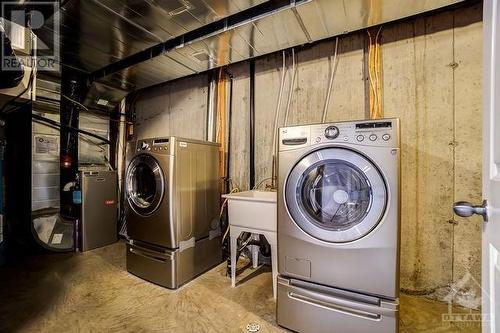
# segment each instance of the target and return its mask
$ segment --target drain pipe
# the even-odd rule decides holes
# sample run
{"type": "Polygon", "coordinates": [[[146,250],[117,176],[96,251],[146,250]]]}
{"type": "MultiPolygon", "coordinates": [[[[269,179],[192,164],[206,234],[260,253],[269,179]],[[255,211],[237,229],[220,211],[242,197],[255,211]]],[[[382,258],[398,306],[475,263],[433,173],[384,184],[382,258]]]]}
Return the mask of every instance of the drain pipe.
{"type": "Polygon", "coordinates": [[[249,117],[250,121],[250,158],[249,189],[253,189],[255,185],[255,60],[252,58],[250,61],[250,74],[249,72],[250,80],[250,87],[249,96],[250,102],[249,108],[250,113],[249,117]]]}
{"type": "Polygon", "coordinates": [[[280,108],[282,99],[286,70],[286,55],[284,50],[282,56],[283,60],[282,61],[282,74],[281,78],[279,94],[278,95],[278,99],[276,107],[274,123],[273,134],[272,157],[272,166],[271,189],[277,189],[276,180],[277,176],[276,167],[276,149],[277,145],[276,144],[278,127],[279,113],[280,108]]]}

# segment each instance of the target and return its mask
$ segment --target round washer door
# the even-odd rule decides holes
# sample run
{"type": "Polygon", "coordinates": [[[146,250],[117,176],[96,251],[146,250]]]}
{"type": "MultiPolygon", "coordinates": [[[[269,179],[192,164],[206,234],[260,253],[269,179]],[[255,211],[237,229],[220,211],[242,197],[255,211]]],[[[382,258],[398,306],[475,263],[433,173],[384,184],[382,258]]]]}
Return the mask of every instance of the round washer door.
{"type": "Polygon", "coordinates": [[[338,243],[350,242],[362,238],[371,232],[379,223],[384,213],[387,202],[387,192],[385,182],[377,167],[369,160],[362,155],[352,150],[341,148],[327,148],[310,153],[297,163],[288,176],[285,187],[285,199],[287,207],[295,223],[305,232],[313,237],[327,242],[338,243]]]}
{"type": "Polygon", "coordinates": [[[144,216],[150,215],[157,210],[163,198],[165,189],[163,172],[158,162],[153,156],[142,154],[133,158],[127,170],[126,183],[126,189],[128,201],[132,209],[137,213],[144,216]]]}

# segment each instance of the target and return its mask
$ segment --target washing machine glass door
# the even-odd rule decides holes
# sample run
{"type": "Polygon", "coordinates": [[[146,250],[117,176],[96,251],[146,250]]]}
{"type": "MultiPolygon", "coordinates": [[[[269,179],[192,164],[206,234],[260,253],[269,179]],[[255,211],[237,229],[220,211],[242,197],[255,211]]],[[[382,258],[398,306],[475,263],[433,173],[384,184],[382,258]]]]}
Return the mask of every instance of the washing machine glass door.
{"type": "Polygon", "coordinates": [[[311,153],[303,158],[292,170],[287,179],[285,190],[285,198],[288,209],[295,223],[303,230],[311,236],[324,241],[338,243],[354,241],[367,235],[375,228],[380,221],[384,213],[387,201],[387,192],[385,183],[381,174],[376,166],[364,156],[354,151],[342,148],[328,148],[311,153]]]}
{"type": "Polygon", "coordinates": [[[132,209],[137,213],[144,216],[150,215],[157,210],[163,198],[165,189],[163,172],[159,164],[155,158],[150,155],[142,154],[134,157],[128,168],[126,180],[126,188],[128,201],[132,209]]]}

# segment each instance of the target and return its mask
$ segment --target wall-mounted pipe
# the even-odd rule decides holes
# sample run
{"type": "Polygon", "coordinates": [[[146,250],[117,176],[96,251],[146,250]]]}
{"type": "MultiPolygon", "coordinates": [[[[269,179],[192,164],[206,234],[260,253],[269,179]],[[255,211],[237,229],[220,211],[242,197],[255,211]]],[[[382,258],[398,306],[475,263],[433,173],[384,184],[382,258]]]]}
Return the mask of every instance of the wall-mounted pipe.
{"type": "Polygon", "coordinates": [[[227,152],[226,175],[226,193],[229,193],[231,191],[230,180],[230,173],[231,151],[231,137],[232,127],[233,95],[233,90],[234,78],[232,74],[226,69],[226,73],[229,78],[229,102],[228,117],[228,121],[227,148],[227,152]]]}
{"type": "Polygon", "coordinates": [[[217,96],[217,76],[214,70],[209,76],[208,91],[207,112],[207,116],[206,141],[216,142],[216,124],[217,116],[216,112],[217,96]]]}
{"type": "Polygon", "coordinates": [[[250,74],[249,72],[250,80],[249,104],[250,114],[249,116],[250,120],[250,160],[249,189],[253,189],[255,185],[255,60],[251,58],[250,63],[250,74]]]}
{"type": "Polygon", "coordinates": [[[332,64],[331,73],[325,103],[322,118],[322,123],[325,123],[330,102],[334,79],[337,67],[337,63],[338,47],[339,37],[336,37],[335,42],[335,46],[332,64]]]}
{"type": "Polygon", "coordinates": [[[277,161],[276,160],[276,146],[278,127],[279,116],[279,112],[281,105],[284,86],[286,71],[286,54],[284,50],[282,53],[282,72],[278,97],[275,113],[275,116],[273,130],[272,155],[272,169],[271,184],[271,188],[275,189],[277,187],[276,182],[277,175],[276,168],[277,161]]]}
{"type": "Polygon", "coordinates": [[[288,123],[289,111],[294,88],[295,86],[295,81],[297,70],[296,57],[294,48],[292,48],[292,75],[289,92],[288,96],[286,109],[285,113],[284,126],[287,126],[288,123]]]}

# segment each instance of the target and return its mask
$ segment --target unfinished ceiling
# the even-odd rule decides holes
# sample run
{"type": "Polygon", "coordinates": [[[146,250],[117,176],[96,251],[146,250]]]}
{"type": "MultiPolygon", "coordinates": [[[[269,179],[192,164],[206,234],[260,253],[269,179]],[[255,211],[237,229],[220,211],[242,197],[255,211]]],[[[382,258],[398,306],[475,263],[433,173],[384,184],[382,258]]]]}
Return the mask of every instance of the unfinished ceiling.
{"type": "Polygon", "coordinates": [[[276,51],[399,19],[454,4],[465,0],[405,1],[403,5],[400,0],[270,0],[76,0],[68,0],[61,5],[61,61],[63,65],[85,72],[92,81],[100,85],[99,89],[92,89],[111,100],[131,91],[276,51]],[[105,91],[118,89],[122,94],[115,91],[107,97],[105,91]]]}
{"type": "MultiPolygon", "coordinates": [[[[229,0],[222,1],[210,0],[70,0],[62,3],[60,11],[60,24],[62,59],[64,65],[89,73],[119,60],[123,59],[154,45],[161,43],[178,36],[266,1],[262,0],[229,0]]],[[[42,33],[51,34],[53,30],[47,29],[42,33]]],[[[53,26],[49,20],[45,27],[53,26]]]]}

